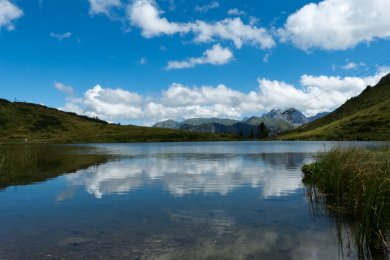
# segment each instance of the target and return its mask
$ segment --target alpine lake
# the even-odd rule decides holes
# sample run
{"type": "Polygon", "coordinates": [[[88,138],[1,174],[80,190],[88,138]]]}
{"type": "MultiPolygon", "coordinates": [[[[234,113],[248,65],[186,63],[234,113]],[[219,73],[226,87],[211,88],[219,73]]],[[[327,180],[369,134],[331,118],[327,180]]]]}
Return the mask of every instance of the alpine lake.
{"type": "Polygon", "coordinates": [[[336,224],[335,218],[326,208],[311,201],[302,182],[301,167],[305,164],[313,161],[318,153],[337,147],[355,146],[373,148],[383,145],[379,142],[207,142],[203,143],[143,143],[121,144],[55,145],[0,145],[0,259],[320,259],[359,258],[350,237],[349,222],[342,223],[342,231],[336,224]]]}

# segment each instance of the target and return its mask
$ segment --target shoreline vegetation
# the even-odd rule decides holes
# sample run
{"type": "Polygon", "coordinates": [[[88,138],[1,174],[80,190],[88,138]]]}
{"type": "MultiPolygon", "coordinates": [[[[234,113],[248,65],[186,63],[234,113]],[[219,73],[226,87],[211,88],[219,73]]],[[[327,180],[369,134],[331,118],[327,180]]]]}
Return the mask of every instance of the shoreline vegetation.
{"type": "Polygon", "coordinates": [[[358,255],[362,259],[388,259],[390,246],[390,146],[383,148],[371,150],[358,148],[336,148],[328,152],[319,154],[314,163],[304,165],[302,169],[303,175],[303,181],[306,187],[306,195],[310,202],[310,207],[315,210],[324,209],[334,218],[339,239],[339,245],[348,244],[352,241],[356,246],[358,255]],[[345,239],[345,233],[352,234],[345,239]],[[343,224],[347,223],[348,228],[343,224]],[[346,244],[343,240],[347,240],[346,244]]]}

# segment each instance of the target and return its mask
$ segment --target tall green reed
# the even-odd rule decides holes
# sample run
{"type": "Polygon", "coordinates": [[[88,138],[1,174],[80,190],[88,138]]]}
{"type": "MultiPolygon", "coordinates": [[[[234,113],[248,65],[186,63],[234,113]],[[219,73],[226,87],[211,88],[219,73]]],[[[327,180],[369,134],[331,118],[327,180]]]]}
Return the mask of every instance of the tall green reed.
{"type": "Polygon", "coordinates": [[[375,254],[381,254],[386,255],[389,248],[390,216],[390,150],[388,147],[380,150],[367,150],[354,148],[344,149],[338,148],[326,153],[319,154],[315,163],[303,167],[304,176],[303,180],[307,187],[307,193],[312,204],[325,204],[327,208],[333,215],[336,219],[336,226],[338,230],[338,236],[341,238],[342,219],[347,219],[351,226],[356,224],[357,227],[352,228],[354,242],[357,248],[359,255],[363,258],[367,257],[370,258],[375,254]]]}

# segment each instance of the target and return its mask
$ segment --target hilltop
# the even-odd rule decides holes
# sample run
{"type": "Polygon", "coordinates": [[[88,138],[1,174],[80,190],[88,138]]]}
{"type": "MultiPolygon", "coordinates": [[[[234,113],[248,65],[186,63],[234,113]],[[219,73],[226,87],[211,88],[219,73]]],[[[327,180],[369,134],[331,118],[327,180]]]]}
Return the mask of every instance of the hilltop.
{"type": "Polygon", "coordinates": [[[4,99],[0,99],[0,143],[20,143],[24,142],[35,143],[82,143],[105,142],[134,142],[189,141],[197,141],[228,140],[234,138],[233,136],[199,133],[169,129],[162,129],[129,125],[123,126],[109,123],[100,119],[83,116],[36,104],[19,102],[11,102],[4,99]]]}
{"type": "Polygon", "coordinates": [[[381,79],[377,85],[373,87],[369,86],[359,95],[350,99],[333,112],[323,117],[305,125],[293,131],[280,136],[281,139],[294,140],[384,140],[390,140],[390,74],[381,79]]]}

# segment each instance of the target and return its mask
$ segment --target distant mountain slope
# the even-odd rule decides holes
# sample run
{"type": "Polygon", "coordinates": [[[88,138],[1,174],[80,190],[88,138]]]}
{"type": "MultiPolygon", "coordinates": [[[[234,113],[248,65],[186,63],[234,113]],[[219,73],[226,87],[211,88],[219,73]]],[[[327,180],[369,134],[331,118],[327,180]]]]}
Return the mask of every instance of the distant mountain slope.
{"type": "Polygon", "coordinates": [[[290,108],[285,110],[278,109],[274,109],[267,113],[263,115],[263,117],[267,117],[275,119],[280,119],[291,123],[297,125],[301,125],[309,122],[309,119],[301,112],[294,108],[290,108]]]}
{"type": "MultiPolygon", "coordinates": [[[[241,121],[223,118],[194,118],[179,122],[172,120],[168,120],[157,123],[152,127],[185,130],[194,132],[234,134],[240,136],[249,137],[257,134],[259,125],[263,122],[270,131],[270,134],[273,135],[283,131],[295,129],[297,127],[303,124],[311,121],[311,119],[306,117],[303,113],[293,108],[284,110],[278,109],[274,109],[267,113],[266,113],[259,117],[257,116],[253,116],[249,118],[246,118],[241,121]]],[[[327,114],[328,113],[322,113],[315,116],[315,118],[318,118],[327,114]]]]}
{"type": "Polygon", "coordinates": [[[157,123],[152,126],[158,128],[179,129],[184,125],[192,126],[197,126],[207,124],[215,124],[213,123],[224,125],[232,125],[241,121],[231,119],[219,118],[191,118],[193,119],[188,119],[181,122],[178,122],[174,120],[168,120],[160,122],[157,123]]]}
{"type": "Polygon", "coordinates": [[[231,134],[240,136],[245,137],[253,137],[257,134],[260,123],[264,122],[272,134],[274,134],[283,131],[290,130],[294,128],[292,124],[288,122],[283,119],[266,117],[253,117],[240,121],[231,119],[211,118],[198,118],[190,119],[180,122],[169,120],[157,123],[152,127],[158,127],[163,128],[184,130],[193,132],[212,133],[227,134],[231,134]]]}
{"type": "Polygon", "coordinates": [[[180,127],[180,129],[195,132],[212,133],[227,134],[231,134],[243,137],[247,137],[254,138],[258,133],[258,125],[252,125],[241,122],[239,122],[232,125],[225,125],[217,123],[211,123],[196,125],[191,125],[185,124],[180,127]]]}
{"type": "Polygon", "coordinates": [[[135,142],[158,141],[190,141],[213,140],[222,140],[231,139],[232,137],[211,134],[199,133],[167,129],[132,126],[123,126],[110,124],[101,120],[66,112],[36,104],[16,102],[11,102],[4,99],[0,99],[0,143],[18,143],[22,142],[43,143],[79,143],[102,142],[135,142]]]}
{"type": "Polygon", "coordinates": [[[335,140],[390,140],[390,74],[381,79],[381,81],[374,87],[368,86],[360,95],[349,100],[333,112],[323,117],[282,136],[281,139],[312,139],[335,140]]]}
{"type": "Polygon", "coordinates": [[[172,120],[168,120],[160,122],[159,122],[153,125],[153,127],[158,128],[175,129],[179,129],[181,124],[179,122],[172,120]]]}
{"type": "Polygon", "coordinates": [[[244,120],[243,122],[250,125],[254,126],[258,126],[259,124],[263,122],[271,131],[271,133],[277,133],[283,131],[290,130],[294,129],[294,125],[292,123],[285,120],[281,118],[274,118],[270,117],[265,114],[264,116],[258,117],[254,116],[244,120]]]}

